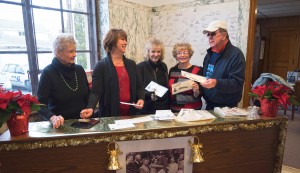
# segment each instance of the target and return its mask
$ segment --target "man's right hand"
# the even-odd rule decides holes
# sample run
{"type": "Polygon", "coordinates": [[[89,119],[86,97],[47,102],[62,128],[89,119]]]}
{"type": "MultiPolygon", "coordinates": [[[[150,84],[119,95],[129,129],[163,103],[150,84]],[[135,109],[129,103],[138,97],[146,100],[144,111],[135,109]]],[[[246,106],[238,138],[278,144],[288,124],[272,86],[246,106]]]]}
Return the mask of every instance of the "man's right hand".
{"type": "Polygon", "coordinates": [[[215,79],[208,79],[204,82],[200,84],[205,88],[209,88],[207,89],[214,88],[216,86],[217,82],[217,80],[215,79]]]}

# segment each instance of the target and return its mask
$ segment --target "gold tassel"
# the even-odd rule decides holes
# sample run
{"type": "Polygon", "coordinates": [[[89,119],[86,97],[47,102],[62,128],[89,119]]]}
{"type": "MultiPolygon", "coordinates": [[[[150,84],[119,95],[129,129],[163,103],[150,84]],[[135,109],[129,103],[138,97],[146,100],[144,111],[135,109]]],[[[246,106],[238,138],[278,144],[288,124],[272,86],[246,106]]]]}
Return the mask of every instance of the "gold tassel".
{"type": "Polygon", "coordinates": [[[107,169],[110,170],[118,170],[122,168],[119,163],[118,159],[118,155],[123,153],[119,150],[119,146],[116,142],[112,141],[114,142],[110,142],[107,147],[108,151],[107,153],[109,154],[109,161],[107,169]],[[117,146],[117,148],[115,149],[110,150],[109,148],[110,144],[116,144],[117,146]]]}
{"type": "Polygon", "coordinates": [[[189,141],[191,148],[191,162],[193,163],[197,163],[204,162],[203,153],[201,150],[201,149],[203,146],[200,142],[198,137],[197,136],[193,136],[194,140],[195,138],[199,141],[196,143],[194,142],[193,144],[191,140],[189,140],[189,141]]]}

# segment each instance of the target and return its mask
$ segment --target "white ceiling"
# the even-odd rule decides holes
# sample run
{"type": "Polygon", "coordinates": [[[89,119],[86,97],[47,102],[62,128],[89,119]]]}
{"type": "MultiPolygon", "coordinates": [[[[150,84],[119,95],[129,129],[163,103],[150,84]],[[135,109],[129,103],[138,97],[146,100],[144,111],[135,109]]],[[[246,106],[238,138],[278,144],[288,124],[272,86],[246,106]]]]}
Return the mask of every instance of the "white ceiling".
{"type": "MultiPolygon", "coordinates": [[[[300,0],[257,0],[257,18],[270,18],[275,17],[294,16],[300,16],[300,0]]],[[[171,4],[178,3],[196,1],[194,0],[124,0],[127,1],[148,6],[153,7],[171,4]]]]}
{"type": "Polygon", "coordinates": [[[270,18],[275,17],[294,16],[300,16],[300,0],[257,0],[257,17],[260,18],[270,18]]]}

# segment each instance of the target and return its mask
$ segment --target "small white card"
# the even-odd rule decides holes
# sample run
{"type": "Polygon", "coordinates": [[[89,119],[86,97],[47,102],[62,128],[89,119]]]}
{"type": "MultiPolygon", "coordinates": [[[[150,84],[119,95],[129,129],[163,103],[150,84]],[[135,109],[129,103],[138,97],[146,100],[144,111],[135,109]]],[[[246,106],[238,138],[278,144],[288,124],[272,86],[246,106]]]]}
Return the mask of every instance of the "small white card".
{"type": "Polygon", "coordinates": [[[192,86],[193,82],[192,80],[188,80],[186,81],[173,84],[172,85],[172,95],[182,92],[190,90],[192,90],[192,86]]]}
{"type": "Polygon", "coordinates": [[[204,83],[206,80],[207,79],[203,76],[198,75],[186,72],[187,71],[181,71],[181,75],[185,77],[190,79],[191,80],[196,81],[200,83],[204,83]]]}
{"type": "Polygon", "coordinates": [[[135,118],[129,119],[119,120],[115,120],[115,124],[129,124],[138,123],[142,122],[153,121],[153,117],[152,119],[151,116],[144,116],[142,117],[135,118]]]}
{"type": "Polygon", "coordinates": [[[145,89],[150,92],[155,92],[156,95],[160,97],[162,97],[168,90],[169,89],[165,87],[160,85],[155,82],[151,81],[147,86],[145,89]]]}
{"type": "Polygon", "coordinates": [[[112,130],[122,129],[129,128],[134,128],[135,127],[134,124],[130,123],[128,124],[108,124],[109,128],[112,130]]]}
{"type": "Polygon", "coordinates": [[[134,106],[142,106],[140,105],[134,104],[132,103],[124,102],[120,102],[120,104],[122,104],[134,106]]]}
{"type": "Polygon", "coordinates": [[[171,110],[156,110],[156,112],[154,118],[156,120],[171,120],[175,118],[175,116],[171,110]]]}

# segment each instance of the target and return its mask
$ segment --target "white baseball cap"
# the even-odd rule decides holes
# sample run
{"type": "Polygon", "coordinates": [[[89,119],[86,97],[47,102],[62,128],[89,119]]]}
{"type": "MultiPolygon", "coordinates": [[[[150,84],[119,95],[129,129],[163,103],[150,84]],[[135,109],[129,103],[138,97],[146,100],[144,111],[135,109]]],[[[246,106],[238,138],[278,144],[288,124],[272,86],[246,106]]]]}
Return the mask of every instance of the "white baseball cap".
{"type": "Polygon", "coordinates": [[[204,31],[203,29],[203,34],[207,34],[209,32],[213,32],[221,28],[226,30],[227,32],[227,25],[226,21],[220,20],[215,20],[217,21],[212,21],[204,31]]]}

